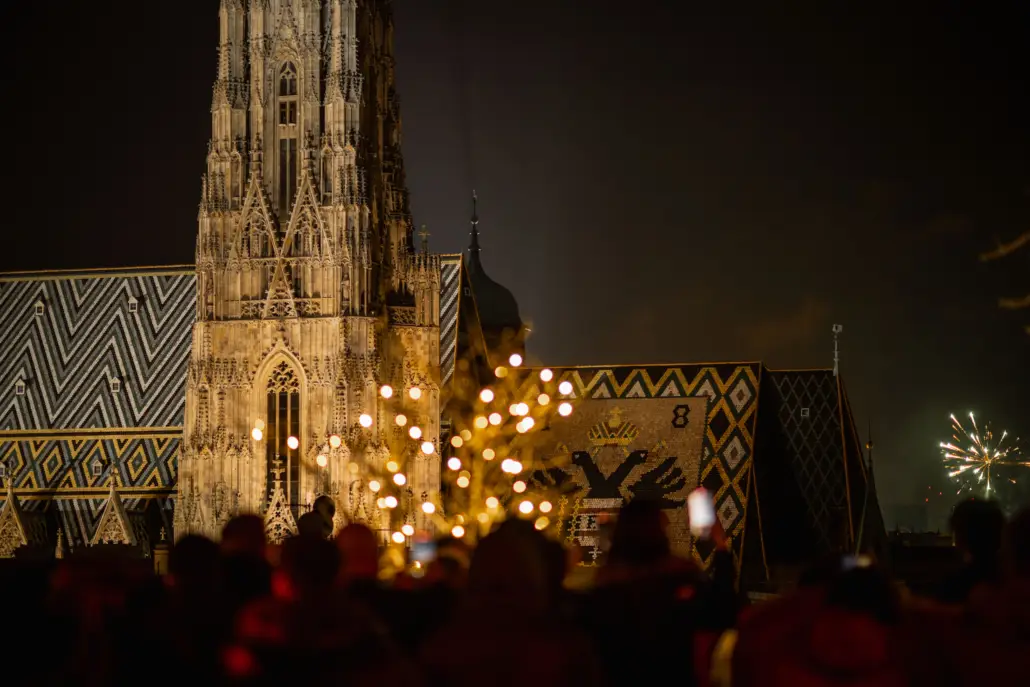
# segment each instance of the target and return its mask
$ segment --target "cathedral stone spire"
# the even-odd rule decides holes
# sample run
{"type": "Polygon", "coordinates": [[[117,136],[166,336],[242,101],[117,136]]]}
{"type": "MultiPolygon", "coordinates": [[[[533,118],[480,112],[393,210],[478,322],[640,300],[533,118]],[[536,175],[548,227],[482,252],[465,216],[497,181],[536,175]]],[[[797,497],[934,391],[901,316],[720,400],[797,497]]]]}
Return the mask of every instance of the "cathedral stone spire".
{"type": "MultiPolygon", "coordinates": [[[[439,326],[439,259],[416,251],[401,149],[401,116],[394,74],[392,0],[223,0],[219,7],[218,64],[213,87],[211,137],[207,155],[196,246],[196,311],[179,470],[175,537],[191,531],[217,538],[220,504],[230,502],[254,513],[265,508],[274,478],[271,461],[280,456],[285,464],[278,482],[276,533],[298,517],[303,495],[314,489],[313,436],[349,436],[350,424],[376,402],[375,388],[388,379],[399,388],[413,379],[438,379],[439,358],[431,330],[439,326]],[[230,371],[245,368],[245,380],[230,371]]],[[[429,420],[421,427],[429,440],[438,438],[438,390],[426,395],[429,420]]],[[[341,475],[346,462],[365,453],[345,445],[329,456],[328,471],[341,475]]],[[[439,482],[418,484],[419,491],[435,492],[439,482]]]]}

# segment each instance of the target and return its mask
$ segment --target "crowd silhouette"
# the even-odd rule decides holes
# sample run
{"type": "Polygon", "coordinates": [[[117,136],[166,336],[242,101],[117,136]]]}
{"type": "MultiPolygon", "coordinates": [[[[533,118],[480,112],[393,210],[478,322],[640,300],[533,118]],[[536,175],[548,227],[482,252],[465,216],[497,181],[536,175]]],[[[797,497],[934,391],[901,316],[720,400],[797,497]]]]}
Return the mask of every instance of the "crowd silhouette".
{"type": "Polygon", "coordinates": [[[733,557],[717,524],[710,534],[716,553],[708,572],[672,553],[658,503],[637,499],[624,507],[617,520],[607,558],[588,590],[569,590],[570,559],[563,547],[518,518],[503,522],[473,548],[458,538],[438,539],[432,560],[385,579],[380,537],[362,524],[349,524],[332,537],[331,516],[315,508],[301,520],[298,535],[273,548],[266,543],[263,519],[247,514],[227,523],[219,543],[194,535],[182,537],[170,551],[167,575],[155,576],[151,562],[71,556],[46,568],[13,560],[4,565],[2,585],[7,657],[3,684],[120,685],[124,684],[231,685],[554,685],[939,685],[1026,684],[1026,656],[1030,655],[1030,509],[1007,522],[995,503],[975,500],[959,504],[951,521],[956,545],[965,557],[961,571],[941,578],[934,594],[915,598],[871,557],[835,555],[813,563],[795,586],[774,600],[748,606],[736,587],[733,557]]]}

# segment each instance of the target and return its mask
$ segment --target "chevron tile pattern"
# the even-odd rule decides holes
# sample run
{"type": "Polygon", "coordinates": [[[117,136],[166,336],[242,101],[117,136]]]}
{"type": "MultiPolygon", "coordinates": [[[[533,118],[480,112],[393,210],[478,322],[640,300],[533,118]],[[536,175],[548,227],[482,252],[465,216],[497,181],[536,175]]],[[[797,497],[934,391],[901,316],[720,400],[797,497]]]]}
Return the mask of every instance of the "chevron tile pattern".
{"type": "Polygon", "coordinates": [[[195,279],[191,271],[132,271],[65,276],[20,278],[16,275],[0,277],[0,422],[0,430],[39,430],[116,427],[169,427],[182,425],[185,401],[184,387],[195,309],[195,279]]]}
{"type": "Polygon", "coordinates": [[[441,376],[444,384],[450,381],[455,368],[458,325],[459,302],[461,283],[462,259],[461,254],[441,256],[440,305],[440,350],[441,376]]]}

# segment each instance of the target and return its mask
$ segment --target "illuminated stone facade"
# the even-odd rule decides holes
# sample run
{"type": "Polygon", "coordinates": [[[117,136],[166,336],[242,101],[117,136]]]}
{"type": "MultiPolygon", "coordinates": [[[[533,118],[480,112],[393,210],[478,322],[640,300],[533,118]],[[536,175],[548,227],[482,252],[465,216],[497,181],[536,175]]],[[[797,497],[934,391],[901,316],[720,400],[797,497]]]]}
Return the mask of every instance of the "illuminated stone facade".
{"type": "MultiPolygon", "coordinates": [[[[261,511],[268,505],[276,460],[282,463],[282,488],[294,516],[321,493],[331,495],[342,515],[348,514],[347,481],[387,455],[378,414],[380,384],[423,389],[421,426],[428,440],[437,441],[439,433],[440,258],[415,249],[400,147],[401,126],[393,70],[392,21],[388,1],[278,0],[247,3],[225,0],[221,4],[219,59],[212,106],[212,132],[200,206],[196,254],[196,314],[187,376],[183,444],[178,470],[175,536],[197,531],[214,537],[235,513],[261,511]],[[374,419],[370,428],[358,423],[362,413],[374,419]],[[340,447],[329,446],[333,435],[343,438],[340,447]]],[[[437,460],[419,459],[410,470],[412,491],[432,493],[439,481],[437,460]]]]}

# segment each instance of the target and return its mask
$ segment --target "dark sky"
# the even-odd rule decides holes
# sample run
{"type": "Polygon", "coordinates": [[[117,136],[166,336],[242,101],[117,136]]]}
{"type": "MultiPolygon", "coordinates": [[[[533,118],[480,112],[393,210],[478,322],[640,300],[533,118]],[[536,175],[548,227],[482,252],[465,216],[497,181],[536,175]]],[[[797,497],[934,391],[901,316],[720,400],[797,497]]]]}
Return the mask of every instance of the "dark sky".
{"type": "MultiPolygon", "coordinates": [[[[937,515],[952,501],[934,447],[948,433],[947,413],[970,411],[1029,436],[1027,317],[995,309],[997,296],[1027,293],[1028,252],[992,266],[977,263],[978,252],[1030,222],[1030,123],[1025,64],[1030,5],[974,2],[864,2],[858,12],[812,8],[842,3],[789,3],[790,11],[757,9],[766,3],[737,3],[722,13],[710,2],[396,0],[398,70],[405,130],[404,149],[416,223],[429,225],[434,250],[456,253],[466,245],[471,188],[479,190],[485,263],[492,276],[512,289],[533,326],[532,353],[547,364],[687,362],[760,359],[777,368],[832,366],[831,323],[841,323],[843,369],[861,426],[874,425],[880,495],[890,525],[895,504],[922,502],[932,492],[937,515]]],[[[0,11],[7,78],[6,227],[0,270],[191,262],[216,60],[218,0],[179,2],[4,2],[0,11]]]]}

